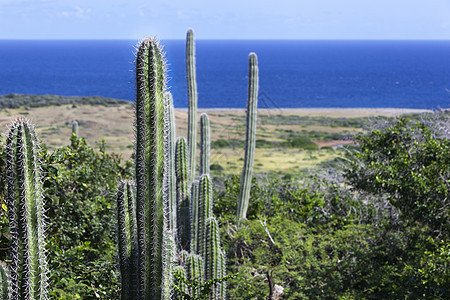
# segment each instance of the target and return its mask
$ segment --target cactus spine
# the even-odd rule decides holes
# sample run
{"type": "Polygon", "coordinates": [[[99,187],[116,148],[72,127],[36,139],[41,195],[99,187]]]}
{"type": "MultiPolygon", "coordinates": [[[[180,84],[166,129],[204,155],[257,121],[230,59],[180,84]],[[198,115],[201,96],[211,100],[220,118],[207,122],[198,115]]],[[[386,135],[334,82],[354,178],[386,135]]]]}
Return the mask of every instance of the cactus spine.
{"type": "Polygon", "coordinates": [[[258,85],[258,70],[257,57],[255,53],[249,53],[249,71],[248,94],[246,121],[246,130],[245,149],[244,164],[241,176],[240,191],[237,212],[238,219],[245,219],[246,217],[249,202],[250,190],[252,182],[256,137],[256,127],[257,107],[258,85]]]}
{"type": "Polygon", "coordinates": [[[209,174],[210,162],[210,124],[209,119],[207,114],[203,113],[200,118],[200,175],[207,174],[209,174]]]}
{"type": "Polygon", "coordinates": [[[48,273],[46,251],[44,210],[42,178],[39,159],[39,143],[35,135],[33,127],[26,120],[18,119],[11,126],[7,139],[6,151],[7,157],[6,165],[7,179],[7,194],[6,199],[7,203],[9,224],[11,235],[10,257],[11,261],[10,270],[11,285],[9,295],[10,299],[48,299],[48,273]]]}
{"type": "Polygon", "coordinates": [[[118,239],[118,247],[121,287],[121,299],[137,299],[138,295],[138,285],[137,270],[138,266],[137,257],[137,239],[136,214],[134,188],[134,183],[129,180],[122,180],[119,184],[116,198],[117,202],[118,239]]]}
{"type": "Polygon", "coordinates": [[[192,29],[189,29],[187,33],[186,46],[186,71],[187,75],[188,97],[188,136],[189,158],[190,182],[191,182],[195,179],[196,163],[197,141],[197,88],[196,75],[195,52],[195,43],[192,29]]]}
{"type": "Polygon", "coordinates": [[[188,251],[190,242],[190,225],[191,221],[190,214],[190,193],[188,179],[188,152],[186,139],[181,137],[177,139],[176,146],[176,179],[177,201],[178,212],[177,221],[177,238],[180,244],[181,248],[188,251]]]}
{"type": "Polygon", "coordinates": [[[137,88],[136,111],[136,196],[139,274],[139,299],[168,299],[171,295],[163,295],[167,290],[160,288],[168,284],[163,280],[171,280],[162,275],[167,275],[168,262],[170,249],[164,247],[170,239],[163,234],[168,234],[168,190],[163,185],[168,183],[168,178],[166,173],[167,167],[165,163],[168,159],[166,151],[167,143],[167,106],[165,102],[166,79],[165,74],[166,69],[164,57],[159,44],[155,39],[145,39],[139,46],[136,61],[136,82],[137,88]]]}

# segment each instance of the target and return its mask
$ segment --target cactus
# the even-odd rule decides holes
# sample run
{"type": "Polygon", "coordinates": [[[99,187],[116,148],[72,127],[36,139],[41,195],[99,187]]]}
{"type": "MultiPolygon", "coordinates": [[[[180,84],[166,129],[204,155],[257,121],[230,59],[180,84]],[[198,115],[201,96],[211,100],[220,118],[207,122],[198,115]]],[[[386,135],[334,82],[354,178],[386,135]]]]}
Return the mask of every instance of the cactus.
{"type": "Polygon", "coordinates": [[[237,211],[237,215],[238,219],[245,219],[246,217],[249,201],[253,170],[256,139],[256,127],[257,107],[258,85],[258,72],[257,57],[255,53],[249,53],[249,72],[248,95],[246,122],[246,130],[245,149],[244,164],[241,177],[240,190],[237,211]]]}
{"type": "Polygon", "coordinates": [[[77,121],[75,120],[73,121],[72,122],[72,136],[74,133],[76,137],[80,136],[78,134],[78,125],[79,125],[77,121]]]}
{"type": "Polygon", "coordinates": [[[209,119],[207,114],[203,113],[200,118],[200,175],[207,174],[209,174],[210,168],[210,124],[209,119]]]}
{"type": "Polygon", "coordinates": [[[134,183],[129,180],[122,180],[119,184],[116,198],[117,202],[118,239],[119,260],[121,289],[121,299],[137,299],[138,295],[137,260],[137,239],[136,216],[134,189],[134,183]]]}
{"type": "Polygon", "coordinates": [[[169,200],[169,228],[171,232],[175,234],[176,230],[177,222],[176,187],[175,161],[175,139],[176,133],[173,100],[171,93],[167,91],[166,96],[166,103],[168,107],[168,121],[169,125],[168,148],[168,156],[169,154],[168,166],[169,178],[168,176],[169,200]]]}
{"type": "Polygon", "coordinates": [[[0,298],[6,300],[8,297],[9,280],[8,271],[6,265],[2,262],[0,262],[0,298]]]}
{"type": "MultiPolygon", "coordinates": [[[[226,276],[226,253],[222,250],[219,255],[220,279],[221,278],[225,278],[226,276]]],[[[222,281],[218,287],[218,291],[219,299],[226,299],[226,281],[222,281]]]]}
{"type": "MultiPolygon", "coordinates": [[[[220,247],[220,242],[219,229],[217,221],[215,217],[211,217],[206,220],[205,224],[206,240],[205,238],[206,248],[206,257],[204,258],[205,272],[205,276],[207,281],[215,279],[222,279],[222,267],[223,257],[221,260],[221,256],[223,255],[222,251],[220,247]]],[[[212,290],[212,299],[219,299],[220,294],[220,290],[221,284],[217,284],[212,290]]]]}
{"type": "Polygon", "coordinates": [[[182,280],[175,280],[175,284],[178,288],[179,289],[175,295],[175,299],[185,299],[182,297],[177,297],[178,295],[176,294],[182,294],[180,293],[187,294],[189,291],[189,289],[186,283],[184,283],[188,280],[187,277],[186,270],[184,266],[178,265],[180,266],[175,267],[173,273],[184,279],[182,280]]]}
{"type": "Polygon", "coordinates": [[[166,290],[160,287],[172,285],[164,281],[171,280],[169,272],[171,256],[171,247],[163,247],[170,245],[170,240],[168,228],[168,188],[163,186],[169,182],[167,172],[168,168],[167,139],[167,108],[165,95],[166,85],[166,69],[164,56],[158,42],[154,39],[145,39],[139,46],[136,61],[136,85],[137,90],[136,109],[136,153],[135,157],[136,179],[136,197],[138,246],[139,278],[139,299],[169,299],[170,295],[165,295],[166,290]]]}
{"type": "Polygon", "coordinates": [[[193,253],[198,253],[199,228],[199,181],[195,179],[192,183],[191,188],[191,209],[190,213],[191,217],[191,234],[190,251],[193,253]]]}
{"type": "Polygon", "coordinates": [[[44,213],[43,188],[41,170],[39,159],[39,143],[34,133],[34,129],[27,120],[19,119],[13,122],[7,138],[6,153],[7,157],[6,164],[7,192],[6,198],[11,239],[10,256],[10,299],[48,299],[48,271],[47,264],[45,232],[46,227],[44,213]]]}
{"type": "Polygon", "coordinates": [[[188,276],[189,280],[194,281],[198,281],[196,282],[202,283],[204,282],[204,278],[203,269],[204,269],[203,260],[200,255],[190,253],[187,257],[186,262],[188,272],[188,276]]]}
{"type": "Polygon", "coordinates": [[[199,208],[198,231],[198,254],[206,261],[207,250],[206,247],[206,241],[207,237],[206,230],[206,222],[212,215],[212,190],[210,177],[207,175],[202,175],[200,179],[199,188],[199,208]]]}
{"type": "Polygon", "coordinates": [[[196,76],[195,53],[195,45],[193,33],[192,29],[187,30],[186,47],[186,72],[187,76],[188,96],[188,137],[189,157],[190,183],[195,179],[196,163],[197,141],[197,89],[196,76]]]}
{"type": "MultiPolygon", "coordinates": [[[[130,210],[131,200],[126,208],[125,200],[119,200],[132,194],[125,191],[127,185],[123,182],[119,187],[118,200],[119,254],[121,261],[122,299],[171,299],[173,295],[172,287],[175,273],[184,272],[190,280],[201,283],[205,280],[205,260],[208,256],[208,250],[213,253],[209,266],[215,270],[212,276],[223,278],[224,261],[217,229],[217,221],[212,225],[207,225],[212,215],[212,194],[211,181],[208,174],[201,175],[200,182],[195,180],[196,117],[197,99],[196,94],[194,44],[191,29],[188,33],[187,50],[187,62],[189,93],[189,121],[188,140],[181,138],[174,142],[175,128],[172,96],[166,91],[165,66],[164,57],[158,43],[153,39],[146,39],[139,46],[136,61],[136,83],[137,87],[136,114],[136,130],[135,179],[136,183],[135,204],[136,211],[133,219],[136,223],[137,267],[124,268],[133,260],[126,257],[132,253],[126,250],[133,249],[131,229],[125,229],[133,213],[126,216],[125,211],[130,210]],[[137,277],[137,297],[133,289],[132,275],[137,277]],[[209,235],[214,239],[210,244],[209,235]],[[191,250],[190,254],[183,250],[191,250]]],[[[205,114],[202,119],[202,172],[209,173],[209,120],[205,114]]],[[[199,285],[187,285],[190,294],[197,294],[199,285]]],[[[217,287],[213,295],[219,295],[220,291],[217,287]]]]}
{"type": "Polygon", "coordinates": [[[181,137],[177,139],[176,146],[176,157],[175,161],[176,165],[176,179],[177,201],[176,201],[178,209],[177,222],[177,239],[180,244],[181,249],[188,250],[190,242],[190,225],[191,221],[190,212],[190,197],[188,181],[188,164],[187,160],[188,152],[187,146],[185,138],[181,137]]]}

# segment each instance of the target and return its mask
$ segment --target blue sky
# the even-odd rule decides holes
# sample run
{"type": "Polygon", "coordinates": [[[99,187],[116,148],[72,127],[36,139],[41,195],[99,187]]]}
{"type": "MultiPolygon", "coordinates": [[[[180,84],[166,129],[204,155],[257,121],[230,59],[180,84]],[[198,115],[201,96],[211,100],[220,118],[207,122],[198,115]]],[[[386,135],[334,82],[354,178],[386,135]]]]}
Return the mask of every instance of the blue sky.
{"type": "Polygon", "coordinates": [[[156,35],[161,39],[184,39],[187,28],[193,28],[198,39],[450,39],[450,0],[264,0],[255,1],[249,0],[119,0],[0,0],[0,39],[135,39],[156,35]]]}

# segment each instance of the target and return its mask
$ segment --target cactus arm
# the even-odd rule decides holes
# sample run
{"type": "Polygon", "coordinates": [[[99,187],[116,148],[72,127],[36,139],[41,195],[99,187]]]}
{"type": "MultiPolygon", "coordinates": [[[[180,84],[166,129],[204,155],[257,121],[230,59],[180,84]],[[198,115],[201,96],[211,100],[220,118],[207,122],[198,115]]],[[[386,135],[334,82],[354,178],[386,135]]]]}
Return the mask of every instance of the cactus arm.
{"type": "Polygon", "coordinates": [[[255,53],[250,53],[249,58],[249,73],[248,94],[248,98],[246,120],[246,132],[245,149],[244,164],[241,176],[241,180],[237,214],[238,219],[245,219],[246,217],[248,207],[252,180],[254,160],[256,137],[257,100],[258,92],[258,70],[257,57],[255,53]]]}
{"type": "Polygon", "coordinates": [[[209,119],[207,114],[203,113],[200,118],[200,133],[201,131],[200,138],[200,175],[207,174],[209,174],[210,170],[210,124],[209,119]]]}
{"type": "Polygon", "coordinates": [[[195,51],[195,45],[193,31],[192,29],[189,29],[187,33],[186,44],[186,68],[188,91],[188,136],[189,158],[190,181],[195,180],[196,163],[197,141],[197,89],[196,74],[195,51]]]}

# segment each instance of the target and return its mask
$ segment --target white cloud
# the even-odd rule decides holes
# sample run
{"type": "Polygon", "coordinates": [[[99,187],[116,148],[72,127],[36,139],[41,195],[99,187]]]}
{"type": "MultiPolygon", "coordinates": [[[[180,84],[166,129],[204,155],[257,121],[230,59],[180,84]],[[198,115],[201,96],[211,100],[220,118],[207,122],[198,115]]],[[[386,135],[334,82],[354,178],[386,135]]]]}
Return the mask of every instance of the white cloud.
{"type": "Polygon", "coordinates": [[[57,16],[66,17],[75,17],[80,19],[84,19],[89,18],[90,14],[91,14],[92,10],[91,8],[82,8],[78,6],[74,7],[69,9],[70,10],[57,11],[56,14],[57,16]]]}

